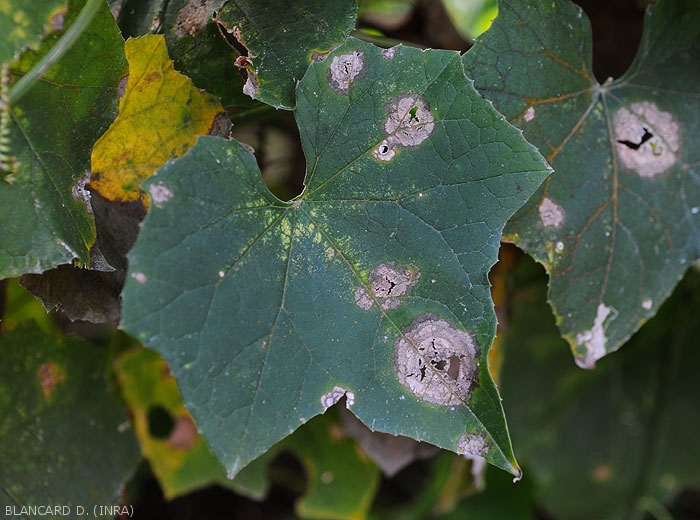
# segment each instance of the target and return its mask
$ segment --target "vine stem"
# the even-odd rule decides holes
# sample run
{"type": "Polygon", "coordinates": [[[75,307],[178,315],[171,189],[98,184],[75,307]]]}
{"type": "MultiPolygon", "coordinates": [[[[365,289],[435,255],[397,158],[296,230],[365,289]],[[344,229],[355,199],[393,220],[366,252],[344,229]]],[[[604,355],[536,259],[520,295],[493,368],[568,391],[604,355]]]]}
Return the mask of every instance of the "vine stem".
{"type": "Polygon", "coordinates": [[[34,65],[30,71],[26,74],[9,90],[8,99],[10,104],[17,103],[46,72],[49,68],[63,56],[76,42],[93,19],[99,9],[105,0],[88,0],[76,19],[51,49],[34,65]]]}

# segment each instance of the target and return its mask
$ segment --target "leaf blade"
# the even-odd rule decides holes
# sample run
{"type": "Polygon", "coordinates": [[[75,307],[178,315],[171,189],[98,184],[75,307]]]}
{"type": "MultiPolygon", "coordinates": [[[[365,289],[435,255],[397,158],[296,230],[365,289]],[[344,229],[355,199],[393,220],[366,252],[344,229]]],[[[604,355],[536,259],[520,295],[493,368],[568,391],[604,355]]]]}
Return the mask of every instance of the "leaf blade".
{"type": "Polygon", "coordinates": [[[371,45],[351,39],[322,62],[314,64],[299,86],[298,120],[309,164],[306,193],[287,204],[277,200],[265,189],[252,156],[238,143],[202,137],[186,156],[165,166],[148,183],[164,183],[174,194],[172,201],[150,213],[130,257],[131,275],[125,287],[122,327],[162,353],[180,383],[186,403],[212,447],[231,474],[345,394],[353,412],[372,429],[410,436],[458,451],[468,445],[514,475],[519,473],[509,442],[498,394],[487,369],[487,352],[496,330],[487,274],[495,260],[503,223],[550,172],[534,149],[467,85],[458,53],[396,48],[391,59],[371,45]],[[420,392],[399,383],[396,349],[403,348],[416,363],[407,336],[432,333],[446,335],[449,345],[434,361],[420,392]],[[413,77],[409,64],[418,70],[448,70],[458,95],[438,100],[413,77]],[[346,90],[329,78],[335,63],[360,54],[369,66],[346,90]],[[350,127],[358,138],[349,155],[325,138],[332,133],[343,135],[350,127]],[[477,152],[473,159],[462,151],[469,145],[451,122],[451,114],[470,127],[477,152]],[[424,175],[423,166],[451,149],[458,150],[452,170],[438,162],[437,173],[424,175]],[[394,136],[395,159],[387,162],[374,155],[378,145],[394,136]],[[372,289],[386,274],[391,297],[372,289]],[[421,142],[408,141],[417,126],[421,142]],[[387,89],[387,78],[396,78],[393,89],[387,89]],[[186,223],[177,217],[178,210],[188,215],[186,223]],[[348,112],[347,118],[336,118],[337,110],[348,112]],[[172,329],[162,327],[163,320],[176,324],[172,329]],[[445,353],[455,347],[455,362],[445,353]],[[205,182],[196,172],[207,172],[205,182]],[[407,98],[417,110],[404,105],[407,98]]]}
{"type": "Polygon", "coordinates": [[[699,55],[700,46],[695,27],[700,17],[695,3],[674,0],[650,9],[639,55],[627,75],[617,81],[599,85],[591,73],[590,24],[581,10],[567,1],[527,5],[503,0],[496,24],[464,58],[466,68],[476,79],[476,85],[542,152],[557,172],[506,227],[506,235],[542,263],[550,274],[550,300],[564,338],[569,342],[578,365],[590,369],[600,357],[619,348],[658,309],[698,253],[699,245],[694,239],[698,222],[693,209],[700,204],[695,168],[699,159],[691,147],[677,144],[698,134],[693,114],[698,110],[697,94],[690,92],[687,82],[698,73],[687,62],[699,55]],[[507,66],[513,82],[501,82],[499,74],[507,66]],[[674,35],[667,47],[658,39],[661,32],[674,35]],[[533,69],[539,73],[532,81],[524,79],[533,69]],[[671,203],[680,192],[683,204],[671,203]]]}
{"type": "MultiPolygon", "coordinates": [[[[0,205],[4,208],[0,218],[0,277],[9,277],[27,273],[39,273],[55,266],[76,260],[89,266],[89,249],[95,241],[94,222],[81,197],[73,194],[84,187],[84,176],[89,167],[89,151],[95,141],[116,115],[116,88],[124,68],[122,41],[113,18],[107,7],[103,7],[79,40],[58,63],[48,70],[43,80],[36,83],[28,95],[10,108],[9,137],[9,155],[14,158],[14,173],[0,182],[0,205]],[[46,132],[46,121],[51,121],[51,132],[46,132]]],[[[25,74],[39,58],[38,54],[27,51],[11,69],[12,76],[25,74]]],[[[45,52],[52,42],[47,40],[39,53],[45,52]]]]}

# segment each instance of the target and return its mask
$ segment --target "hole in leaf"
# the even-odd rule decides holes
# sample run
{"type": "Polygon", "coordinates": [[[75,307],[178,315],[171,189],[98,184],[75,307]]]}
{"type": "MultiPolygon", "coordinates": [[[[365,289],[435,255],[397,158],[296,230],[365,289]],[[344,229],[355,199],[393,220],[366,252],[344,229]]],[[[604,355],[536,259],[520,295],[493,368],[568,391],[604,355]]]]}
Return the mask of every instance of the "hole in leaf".
{"type": "Polygon", "coordinates": [[[447,371],[447,375],[453,380],[457,381],[459,374],[459,370],[460,358],[454,355],[449,358],[449,366],[447,371]]]}
{"type": "Polygon", "coordinates": [[[637,150],[646,142],[654,136],[647,128],[643,128],[644,132],[639,143],[635,143],[629,140],[618,140],[617,142],[622,144],[633,150],[637,150]]]}
{"type": "Polygon", "coordinates": [[[148,422],[149,434],[153,437],[159,439],[167,439],[174,429],[175,423],[170,413],[163,407],[159,405],[151,407],[148,411],[147,418],[148,422]]]}

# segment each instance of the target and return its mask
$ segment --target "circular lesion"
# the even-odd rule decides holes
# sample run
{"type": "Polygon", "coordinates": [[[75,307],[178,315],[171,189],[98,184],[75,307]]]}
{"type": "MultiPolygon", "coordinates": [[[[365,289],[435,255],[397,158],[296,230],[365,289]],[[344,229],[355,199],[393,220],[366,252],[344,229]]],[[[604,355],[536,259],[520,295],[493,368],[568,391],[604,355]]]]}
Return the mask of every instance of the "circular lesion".
{"type": "Polygon", "coordinates": [[[406,93],[393,98],[386,106],[388,116],[383,128],[388,136],[373,149],[373,156],[380,161],[388,162],[392,160],[396,154],[396,149],[415,147],[419,145],[428,138],[435,128],[435,120],[427,102],[422,96],[412,93],[406,93]]]}
{"type": "Polygon", "coordinates": [[[393,369],[401,383],[420,399],[435,404],[451,406],[468,402],[478,377],[478,365],[479,347],[472,333],[459,330],[448,322],[429,312],[416,318],[402,332],[395,344],[393,369]]]}
{"type": "Polygon", "coordinates": [[[371,270],[368,277],[368,287],[361,286],[356,289],[354,297],[356,305],[365,310],[371,309],[376,300],[383,310],[392,310],[398,308],[401,304],[399,297],[406,295],[411,288],[417,284],[422,274],[420,268],[414,264],[404,265],[399,265],[394,261],[387,261],[378,265],[371,270]]]}

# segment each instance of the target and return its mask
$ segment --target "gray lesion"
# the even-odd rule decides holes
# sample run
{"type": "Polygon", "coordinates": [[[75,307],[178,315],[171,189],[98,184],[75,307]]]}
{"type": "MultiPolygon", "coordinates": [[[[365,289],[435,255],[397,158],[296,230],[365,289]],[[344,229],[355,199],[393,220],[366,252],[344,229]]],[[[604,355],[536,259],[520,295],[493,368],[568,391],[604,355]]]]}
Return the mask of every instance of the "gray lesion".
{"type": "Polygon", "coordinates": [[[681,126],[673,114],[660,110],[655,103],[648,102],[633,103],[628,107],[623,107],[616,112],[612,119],[614,131],[615,146],[617,157],[625,168],[635,171],[643,178],[651,179],[664,173],[677,163],[677,159],[681,145],[681,126]]]}
{"type": "Polygon", "coordinates": [[[468,402],[478,377],[478,366],[479,346],[471,333],[456,329],[453,325],[433,314],[428,313],[415,318],[395,343],[393,369],[401,383],[421,400],[440,405],[458,405],[468,402]]]}
{"type": "Polygon", "coordinates": [[[434,118],[425,100],[419,94],[407,93],[398,96],[390,101],[386,107],[388,114],[384,127],[387,136],[373,151],[373,156],[380,161],[387,162],[391,161],[396,154],[396,149],[402,149],[416,147],[426,140],[433,131],[435,126],[434,118]]]}
{"type": "Polygon", "coordinates": [[[401,304],[400,297],[406,295],[410,288],[417,284],[421,276],[421,271],[414,263],[407,266],[397,265],[396,261],[387,261],[376,266],[370,273],[368,279],[368,287],[362,286],[358,287],[354,296],[356,305],[365,310],[369,310],[377,302],[383,310],[392,310],[398,308],[401,304]]]}
{"type": "Polygon", "coordinates": [[[359,51],[352,51],[352,52],[333,57],[328,70],[328,85],[337,93],[343,95],[347,94],[352,83],[362,71],[364,64],[363,57],[363,53],[359,51]]]}

